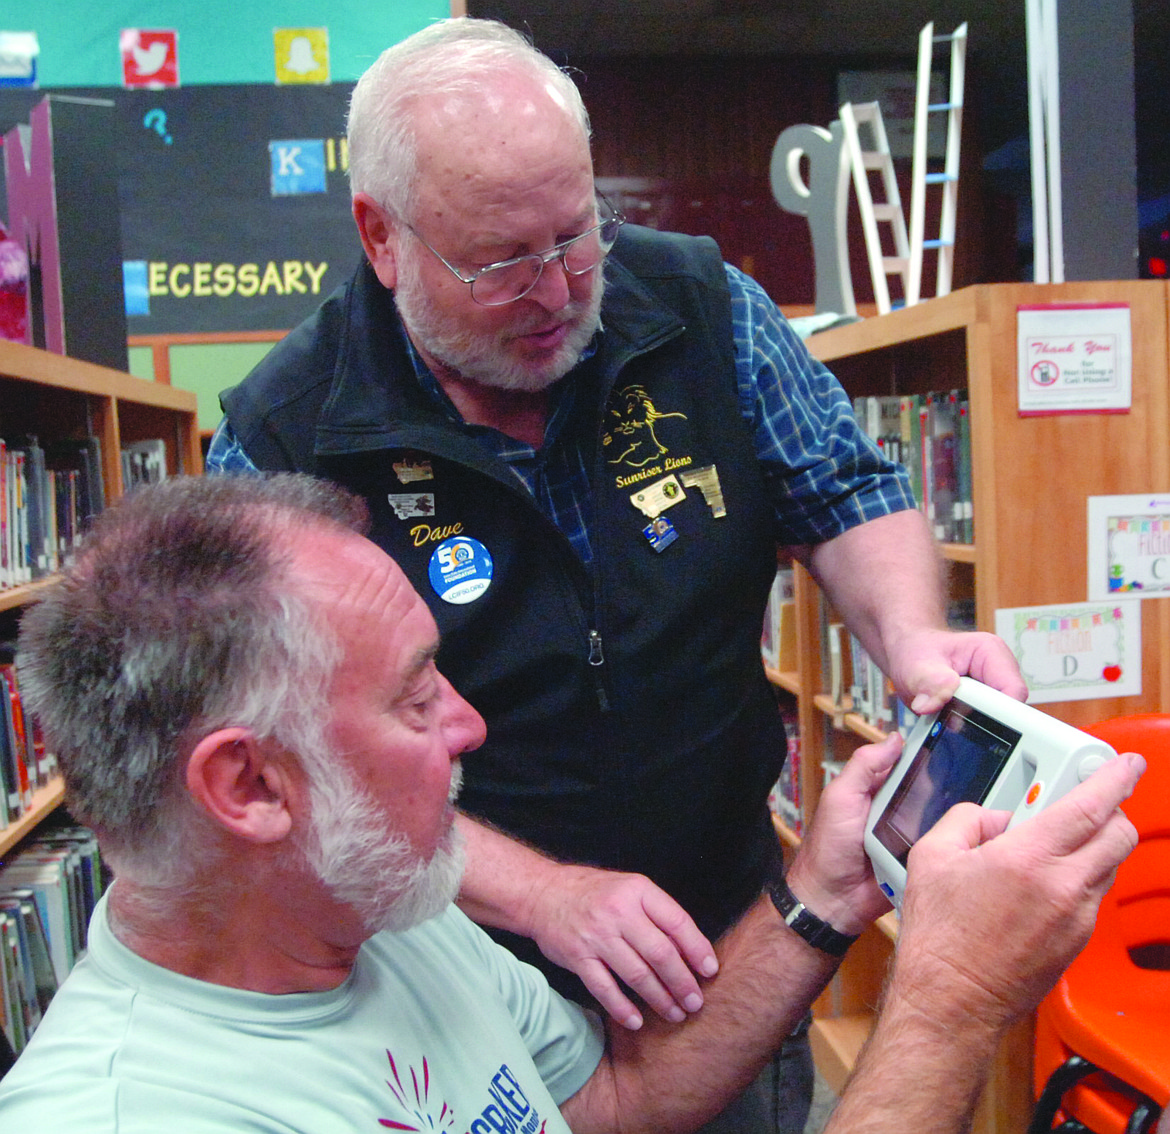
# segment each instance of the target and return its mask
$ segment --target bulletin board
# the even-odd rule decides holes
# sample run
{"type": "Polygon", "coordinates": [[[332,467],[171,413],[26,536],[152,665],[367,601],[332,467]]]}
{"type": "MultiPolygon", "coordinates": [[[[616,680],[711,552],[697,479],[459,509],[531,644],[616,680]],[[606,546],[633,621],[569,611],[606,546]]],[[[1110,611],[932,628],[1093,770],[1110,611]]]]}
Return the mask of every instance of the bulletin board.
{"type": "MultiPolygon", "coordinates": [[[[199,86],[156,91],[69,88],[61,93],[110,99],[108,151],[117,165],[122,249],[127,278],[127,329],[130,334],[281,329],[295,325],[351,273],[362,252],[349,210],[344,124],[352,83],[292,88],[249,84],[199,86]]],[[[0,129],[28,120],[28,111],[45,91],[1,91],[0,129]]]]}

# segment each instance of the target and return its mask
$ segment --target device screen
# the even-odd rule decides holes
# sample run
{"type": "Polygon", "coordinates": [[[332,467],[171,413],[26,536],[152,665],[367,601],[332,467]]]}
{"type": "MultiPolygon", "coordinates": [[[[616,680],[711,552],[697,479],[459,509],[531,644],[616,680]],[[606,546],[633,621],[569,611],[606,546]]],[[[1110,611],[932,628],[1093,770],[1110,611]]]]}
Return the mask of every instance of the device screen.
{"type": "Polygon", "coordinates": [[[904,867],[911,847],[953,805],[960,802],[983,802],[1021,738],[1021,734],[965,703],[953,698],[939,714],[873,830],[875,837],[904,867]]]}

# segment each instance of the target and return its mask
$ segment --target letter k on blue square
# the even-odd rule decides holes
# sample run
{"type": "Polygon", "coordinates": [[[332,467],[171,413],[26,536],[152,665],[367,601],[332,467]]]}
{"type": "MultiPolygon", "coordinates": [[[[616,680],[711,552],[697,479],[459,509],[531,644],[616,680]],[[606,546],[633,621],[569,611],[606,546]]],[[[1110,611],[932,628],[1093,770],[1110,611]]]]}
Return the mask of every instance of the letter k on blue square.
{"type": "Polygon", "coordinates": [[[277,196],[327,192],[326,177],[325,146],[323,139],[271,141],[269,145],[271,165],[271,196],[277,196]]]}

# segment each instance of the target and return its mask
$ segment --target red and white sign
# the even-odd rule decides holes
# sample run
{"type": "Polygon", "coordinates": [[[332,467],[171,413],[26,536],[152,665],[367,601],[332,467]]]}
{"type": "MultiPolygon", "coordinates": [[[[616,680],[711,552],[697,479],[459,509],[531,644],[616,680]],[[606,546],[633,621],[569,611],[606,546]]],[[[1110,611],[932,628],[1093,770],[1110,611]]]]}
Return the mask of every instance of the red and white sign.
{"type": "Polygon", "coordinates": [[[1017,310],[1017,340],[1019,412],[1021,416],[1076,413],[1121,413],[1130,411],[1132,392],[1130,307],[1126,304],[1086,303],[1059,303],[1039,305],[1020,305],[1017,310]]]}
{"type": "Polygon", "coordinates": [[[177,43],[178,34],[176,30],[123,29],[120,35],[120,49],[122,61],[123,83],[126,88],[140,88],[157,89],[179,86],[177,43]]]}

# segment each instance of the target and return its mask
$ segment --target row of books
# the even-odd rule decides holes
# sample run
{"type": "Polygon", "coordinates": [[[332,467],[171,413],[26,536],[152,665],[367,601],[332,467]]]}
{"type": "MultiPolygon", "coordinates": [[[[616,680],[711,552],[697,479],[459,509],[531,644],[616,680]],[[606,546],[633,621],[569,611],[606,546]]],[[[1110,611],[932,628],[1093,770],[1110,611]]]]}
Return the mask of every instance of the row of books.
{"type": "Polygon", "coordinates": [[[820,603],[820,628],[822,664],[821,689],[833,706],[833,727],[846,728],[845,714],[857,715],[867,724],[883,732],[896,730],[906,737],[916,718],[897,695],[890,680],[870,655],[860,640],[841,622],[834,619],[826,603],[820,603]]]}
{"type": "Polygon", "coordinates": [[[797,837],[802,837],[804,832],[803,809],[801,787],[801,740],[798,717],[794,707],[784,707],[782,713],[786,734],[786,758],[779,778],[769,794],[768,806],[797,837]]]}
{"type": "Polygon", "coordinates": [[[48,783],[58,771],[55,756],[46,749],[40,729],[32,714],[25,712],[15,663],[15,643],[0,641],[0,827],[6,826],[22,816],[31,806],[34,792],[48,783]]]}
{"type": "Polygon", "coordinates": [[[42,447],[36,436],[29,436],[0,442],[0,586],[9,587],[25,584],[53,572],[73,546],[89,519],[101,508],[104,497],[101,469],[101,447],[97,438],[55,441],[42,447]]]}
{"type": "Polygon", "coordinates": [[[0,1073],[23,1050],[62,980],[83,953],[89,920],[106,883],[95,836],[87,829],[64,823],[44,829],[40,835],[24,844],[13,858],[0,866],[0,1073]]]}
{"type": "Polygon", "coordinates": [[[974,528],[969,399],[964,389],[915,394],[855,397],[853,411],[864,431],[888,457],[904,465],[910,476],[915,497],[931,524],[938,541],[973,544],[974,528]]]}
{"type": "Polygon", "coordinates": [[[866,723],[887,733],[896,730],[906,737],[916,718],[894,691],[891,683],[856,636],[841,629],[848,640],[849,664],[849,678],[848,689],[852,712],[860,716],[866,723]]]}
{"type": "MultiPolygon", "coordinates": [[[[94,517],[104,507],[105,493],[102,469],[102,446],[99,438],[61,439],[41,444],[36,436],[28,435],[10,440],[0,439],[0,589],[23,585],[56,571],[94,517]]],[[[126,443],[121,450],[123,482],[126,489],[163,480],[167,476],[166,445],[160,438],[126,443]]]]}

